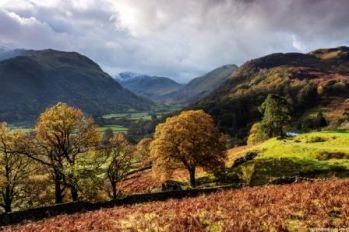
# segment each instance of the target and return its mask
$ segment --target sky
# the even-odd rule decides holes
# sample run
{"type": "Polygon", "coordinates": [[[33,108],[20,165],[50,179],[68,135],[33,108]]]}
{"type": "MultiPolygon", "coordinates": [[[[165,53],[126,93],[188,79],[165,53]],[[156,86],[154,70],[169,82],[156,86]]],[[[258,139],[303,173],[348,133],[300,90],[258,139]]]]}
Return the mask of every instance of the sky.
{"type": "Polygon", "coordinates": [[[349,45],[349,0],[343,0],[0,0],[0,46],[13,48],[42,49],[50,48],[59,50],[80,52],[94,60],[107,72],[112,75],[127,71],[169,77],[179,82],[185,82],[224,64],[235,64],[240,65],[249,60],[274,52],[307,52],[315,49],[349,45]]]}

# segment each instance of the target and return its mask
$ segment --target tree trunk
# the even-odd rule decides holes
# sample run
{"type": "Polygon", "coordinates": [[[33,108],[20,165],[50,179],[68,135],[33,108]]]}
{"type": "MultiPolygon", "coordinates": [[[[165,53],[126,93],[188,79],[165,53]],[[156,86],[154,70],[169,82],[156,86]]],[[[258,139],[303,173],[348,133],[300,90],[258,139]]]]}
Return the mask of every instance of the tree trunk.
{"type": "Polygon", "coordinates": [[[195,177],[195,167],[191,167],[189,168],[188,168],[190,179],[190,186],[193,188],[195,188],[196,184],[195,177]]]}
{"type": "Polygon", "coordinates": [[[4,208],[6,213],[8,213],[12,211],[12,204],[11,191],[10,186],[7,186],[5,190],[4,208]]]}
{"type": "Polygon", "coordinates": [[[56,176],[55,181],[55,203],[58,204],[63,203],[63,192],[61,184],[61,182],[56,176]]]}
{"type": "Polygon", "coordinates": [[[70,188],[72,200],[75,202],[76,201],[78,201],[78,189],[75,187],[77,186],[71,185],[70,188]]]}
{"type": "Polygon", "coordinates": [[[59,171],[54,169],[53,171],[53,175],[55,188],[55,203],[58,204],[63,203],[63,199],[64,195],[62,185],[62,176],[60,172],[59,174],[59,171]]]}
{"type": "Polygon", "coordinates": [[[111,182],[112,189],[113,199],[114,200],[116,200],[117,195],[117,191],[116,182],[111,182]]]}

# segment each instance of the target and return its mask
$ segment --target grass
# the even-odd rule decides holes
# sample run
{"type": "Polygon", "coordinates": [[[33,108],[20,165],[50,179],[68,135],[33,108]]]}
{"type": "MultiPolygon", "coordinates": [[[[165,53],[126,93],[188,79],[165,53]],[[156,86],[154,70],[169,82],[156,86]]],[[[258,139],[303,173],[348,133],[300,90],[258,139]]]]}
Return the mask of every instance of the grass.
{"type": "Polygon", "coordinates": [[[126,113],[110,114],[104,115],[103,118],[108,119],[115,118],[117,119],[126,118],[130,120],[141,120],[139,119],[147,120],[151,120],[151,116],[149,112],[135,112],[131,113],[126,113]]]}
{"type": "Polygon", "coordinates": [[[108,114],[101,116],[106,120],[110,120],[109,124],[113,124],[111,125],[106,125],[99,128],[99,132],[104,132],[107,128],[111,128],[114,132],[127,132],[129,124],[136,123],[139,121],[151,121],[152,119],[152,115],[157,115],[155,116],[159,119],[166,115],[176,112],[182,108],[181,106],[177,105],[156,105],[151,111],[143,112],[138,112],[135,110],[129,110],[128,112],[122,113],[118,113],[108,114]]]}
{"type": "Polygon", "coordinates": [[[36,222],[27,222],[21,225],[3,228],[3,231],[112,231],[208,231],[216,232],[227,231],[308,231],[317,228],[322,228],[327,231],[338,231],[349,227],[349,179],[332,179],[326,181],[306,182],[280,186],[249,187],[238,190],[227,190],[201,196],[179,200],[171,199],[171,200],[124,206],[71,215],[63,215],[36,222]]]}
{"type": "Polygon", "coordinates": [[[244,147],[244,149],[233,149],[229,151],[227,167],[231,166],[233,161],[250,151],[254,151],[258,152],[258,156],[253,160],[248,162],[241,167],[233,170],[233,172],[239,172],[247,165],[254,165],[252,184],[262,184],[273,178],[284,176],[299,175],[303,175],[311,177],[324,177],[332,175],[345,176],[349,176],[349,135],[348,131],[325,131],[323,132],[315,132],[299,135],[295,137],[279,140],[275,138],[269,140],[263,143],[253,146],[244,147]]]}
{"type": "Polygon", "coordinates": [[[115,133],[121,132],[125,132],[126,133],[128,129],[128,128],[122,126],[116,125],[105,125],[107,126],[99,127],[98,126],[98,131],[101,133],[103,133],[105,130],[110,129],[115,133]]]}
{"type": "Polygon", "coordinates": [[[145,112],[138,112],[134,110],[130,110],[129,112],[123,113],[118,113],[102,115],[104,119],[119,119],[138,120],[151,120],[151,115],[153,114],[157,116],[159,118],[165,115],[170,114],[177,111],[181,109],[182,107],[178,105],[157,105],[151,110],[153,111],[145,112]]]}
{"type": "MultiPolygon", "coordinates": [[[[254,146],[242,146],[234,148],[228,151],[228,158],[226,163],[227,173],[226,178],[218,183],[223,184],[235,183],[239,180],[251,185],[261,185],[266,184],[277,178],[289,176],[301,176],[311,178],[327,178],[332,176],[343,177],[349,176],[349,131],[333,131],[313,132],[299,135],[295,137],[282,140],[278,140],[274,138],[254,146]],[[256,158],[236,168],[231,168],[234,161],[251,151],[259,152],[256,158]]],[[[125,193],[151,192],[155,185],[154,181],[150,181],[151,177],[146,173],[133,180],[132,188],[125,188],[125,193]]],[[[196,172],[197,186],[202,187],[209,186],[213,187],[217,185],[217,180],[215,178],[212,173],[205,172],[202,168],[198,168],[196,172]]],[[[183,184],[183,188],[188,188],[188,173],[185,169],[181,169],[174,172],[172,179],[178,181],[183,184]]]]}

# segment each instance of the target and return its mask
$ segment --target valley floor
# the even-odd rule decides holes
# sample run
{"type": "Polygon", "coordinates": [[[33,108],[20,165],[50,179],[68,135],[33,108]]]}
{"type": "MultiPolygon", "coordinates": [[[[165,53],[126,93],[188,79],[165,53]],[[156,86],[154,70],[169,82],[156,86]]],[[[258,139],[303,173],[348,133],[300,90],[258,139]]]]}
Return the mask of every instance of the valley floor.
{"type": "Polygon", "coordinates": [[[238,190],[228,190],[198,197],[179,200],[172,200],[127,206],[72,215],[64,215],[37,222],[28,222],[22,225],[4,228],[4,231],[134,231],[307,231],[311,229],[315,231],[325,231],[325,228],[335,228],[343,230],[349,230],[349,178],[344,179],[333,179],[322,181],[297,183],[289,185],[278,186],[248,187],[238,190]]]}

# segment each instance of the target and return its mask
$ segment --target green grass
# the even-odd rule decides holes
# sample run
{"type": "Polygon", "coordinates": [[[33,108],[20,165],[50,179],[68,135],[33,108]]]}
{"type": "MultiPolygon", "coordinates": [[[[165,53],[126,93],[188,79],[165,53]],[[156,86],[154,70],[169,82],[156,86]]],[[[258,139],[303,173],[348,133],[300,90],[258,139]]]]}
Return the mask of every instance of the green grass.
{"type": "Polygon", "coordinates": [[[104,119],[110,119],[114,118],[115,119],[119,119],[138,120],[151,120],[151,115],[154,114],[159,118],[167,114],[169,114],[177,111],[181,109],[182,108],[181,106],[173,105],[158,105],[154,107],[152,111],[146,112],[138,112],[134,110],[129,110],[129,112],[123,113],[108,114],[104,115],[103,116],[104,119]]]}
{"type": "Polygon", "coordinates": [[[151,114],[150,116],[149,112],[135,112],[131,113],[126,113],[110,114],[104,115],[103,118],[108,119],[115,118],[119,119],[124,118],[132,120],[139,120],[141,119],[146,120],[150,120],[151,118],[151,114]]]}
{"type": "Polygon", "coordinates": [[[121,132],[125,132],[126,133],[128,129],[125,127],[117,125],[105,125],[107,126],[99,127],[98,126],[98,131],[102,133],[106,130],[110,128],[115,133],[121,132]]]}
{"type": "Polygon", "coordinates": [[[229,153],[229,161],[227,165],[229,168],[235,159],[242,156],[249,151],[257,151],[258,155],[255,159],[244,164],[240,167],[231,170],[238,173],[249,167],[253,166],[251,184],[260,184],[268,182],[271,179],[283,176],[303,175],[310,177],[326,177],[334,175],[339,176],[349,176],[349,131],[326,131],[322,132],[315,132],[299,135],[295,137],[279,140],[275,138],[266,141],[258,145],[248,147],[237,152],[232,149],[229,153]]]}

